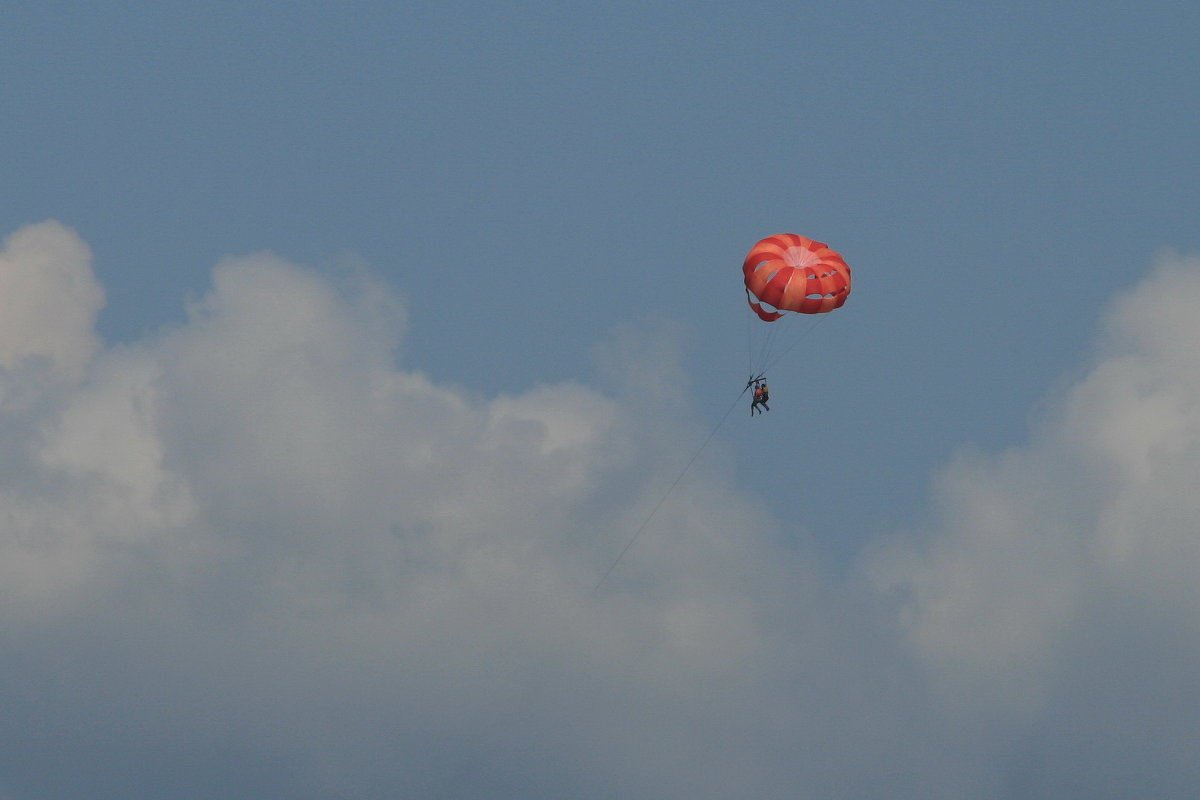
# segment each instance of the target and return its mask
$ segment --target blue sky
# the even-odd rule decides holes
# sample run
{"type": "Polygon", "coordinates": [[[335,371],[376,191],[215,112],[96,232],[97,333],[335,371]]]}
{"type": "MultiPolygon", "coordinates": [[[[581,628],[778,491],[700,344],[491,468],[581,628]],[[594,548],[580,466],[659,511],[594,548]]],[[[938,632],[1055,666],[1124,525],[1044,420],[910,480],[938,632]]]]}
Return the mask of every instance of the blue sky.
{"type": "MultiPolygon", "coordinates": [[[[1153,494],[1113,507],[1113,475],[1186,487],[1199,398],[1186,351],[1188,313],[1157,315],[1154,288],[1190,298],[1200,181],[1200,11],[1179,3],[363,3],[81,3],[13,3],[0,14],[0,221],[12,289],[0,333],[9,560],[63,581],[61,593],[12,575],[7,689],[37,697],[27,665],[106,659],[123,673],[122,651],[88,641],[82,619],[157,652],[116,609],[156,631],[184,619],[204,631],[163,646],[164,671],[140,673],[178,713],[111,710],[82,690],[123,698],[133,682],[66,678],[57,720],[99,714],[113,727],[67,749],[112,771],[47,792],[54,730],[0,767],[0,797],[127,796],[140,788],[122,769],[145,743],[111,731],[174,730],[163,757],[227,779],[230,796],[328,796],[480,796],[686,796],[747,780],[770,796],[814,794],[867,795],[886,764],[922,762],[900,796],[1062,796],[1062,786],[1099,787],[1095,742],[1070,739],[1080,758],[1052,767],[1035,743],[1054,739],[1061,714],[1085,714],[1061,676],[1105,648],[1094,627],[1118,596],[1197,552],[1168,533],[1200,521],[1186,502],[1161,523],[1164,544],[1128,573],[1110,527],[1153,494]],[[771,371],[772,413],[731,415],[623,562],[600,605],[528,622],[528,609],[556,604],[603,571],[736,398],[746,378],[748,320],[738,267],[754,240],[784,231],[828,241],[854,267],[854,294],[771,371]],[[168,699],[197,650],[231,648],[266,631],[281,639],[257,664],[344,646],[352,655],[297,682],[327,699],[301,705],[312,736],[290,734],[288,690],[271,693],[251,719],[203,718],[200,696],[168,699]],[[699,659],[677,697],[699,699],[728,668],[717,642],[739,642],[739,614],[755,623],[745,740],[780,748],[713,763],[726,695],[689,739],[686,707],[672,704],[671,668],[699,659]],[[791,767],[784,741],[820,741],[845,698],[934,685],[914,732],[907,697],[845,723],[839,742],[880,732],[862,753],[830,745],[822,766],[791,767]],[[813,657],[830,685],[811,726],[775,712],[794,691],[780,658],[813,657]],[[661,775],[618,735],[638,697],[663,712],[645,725],[675,745],[679,767],[661,775]],[[986,679],[990,643],[947,644],[947,635],[994,623],[1022,642],[1006,678],[986,679]],[[381,710],[367,723],[321,726],[327,707],[405,708],[439,735],[422,738],[381,710]],[[1053,628],[1022,607],[1000,615],[987,575],[997,561],[1010,589],[1060,609],[1053,628]],[[495,661],[536,710],[510,710],[470,666],[495,661]],[[287,601],[382,634],[378,646],[285,611],[287,601]],[[433,663],[457,664],[474,710],[443,714],[454,684],[427,677],[433,663]],[[976,731],[957,767],[934,763],[956,718],[976,731]],[[378,730],[422,769],[389,771],[368,741],[378,730]],[[852,653],[904,660],[900,677],[846,669],[852,653]],[[345,696],[343,678],[382,668],[393,655],[408,665],[345,696]],[[460,644],[495,610],[483,656],[460,644]],[[411,632],[382,622],[445,603],[411,632]],[[554,769],[536,767],[528,753],[553,741],[561,756],[554,769]],[[234,756],[250,730],[274,743],[249,756],[234,756]],[[1022,713],[1000,713],[1029,673],[1022,713]],[[787,623],[787,609],[809,602],[822,612],[787,623]],[[57,543],[30,554],[35,530],[57,543]],[[526,682],[542,665],[545,694],[526,682]],[[554,712],[573,697],[585,713],[554,712]],[[217,747],[197,760],[196,737],[217,747]],[[962,705],[963,686],[986,700],[962,705]],[[849,630],[824,630],[823,613],[849,630]]],[[[1194,596],[1161,599],[1166,639],[1196,653],[1194,596]]],[[[210,688],[234,699],[257,684],[231,667],[210,688]]],[[[1163,784],[1195,793],[1195,768],[1163,766],[1163,784]]],[[[1129,751],[1169,761],[1151,738],[1116,735],[1129,751]]],[[[1131,770],[1113,784],[1147,797],[1131,770]]],[[[1194,679],[1169,675],[1162,683],[1194,691],[1194,679]]]]}
{"type": "MultiPolygon", "coordinates": [[[[840,369],[792,362],[774,374],[778,409],[769,437],[811,441],[815,459],[768,455],[773,474],[829,467],[845,476],[860,527],[911,514],[929,468],[965,439],[998,446],[1021,436],[1030,404],[1085,352],[1099,307],[1146,268],[1158,248],[1194,246],[1196,77],[1192,40],[1197,13],[1177,4],[1133,4],[1097,12],[1090,3],[977,7],[927,2],[883,9],[857,4],[720,4],[700,10],[681,4],[358,4],[335,10],[324,4],[66,4],[7,11],[5,61],[7,106],[5,227],[53,218],[75,227],[93,248],[109,301],[98,325],[107,338],[124,342],[179,317],[182,299],[203,292],[218,258],[267,249],[324,270],[358,260],[404,293],[412,316],[404,363],[481,392],[515,391],[540,381],[590,377],[589,349],[622,320],[667,320],[684,324],[689,382],[679,400],[718,410],[746,371],[737,266],[750,243],[771,232],[796,231],[834,244],[858,271],[855,301],[825,333],[840,369]],[[797,412],[820,407],[820,420],[797,412]]],[[[746,448],[761,459],[765,441],[746,448]]]]}

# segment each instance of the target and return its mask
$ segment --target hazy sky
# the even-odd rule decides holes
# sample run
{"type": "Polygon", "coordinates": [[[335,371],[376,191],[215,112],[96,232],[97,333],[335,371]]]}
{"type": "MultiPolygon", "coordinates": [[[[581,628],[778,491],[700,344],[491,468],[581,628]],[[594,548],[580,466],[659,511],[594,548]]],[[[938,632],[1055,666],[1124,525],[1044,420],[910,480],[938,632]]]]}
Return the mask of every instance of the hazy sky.
{"type": "Polygon", "coordinates": [[[0,798],[725,798],[1184,798],[1200,791],[1200,246],[1200,9],[1178,2],[1096,3],[227,3],[8,3],[0,20],[0,530],[0,798]],[[854,268],[854,294],[771,369],[772,412],[750,420],[742,391],[754,325],[741,288],[740,260],[760,236],[795,231],[831,243],[854,268]],[[594,584],[664,496],[662,506],[598,592],[594,584]]]}

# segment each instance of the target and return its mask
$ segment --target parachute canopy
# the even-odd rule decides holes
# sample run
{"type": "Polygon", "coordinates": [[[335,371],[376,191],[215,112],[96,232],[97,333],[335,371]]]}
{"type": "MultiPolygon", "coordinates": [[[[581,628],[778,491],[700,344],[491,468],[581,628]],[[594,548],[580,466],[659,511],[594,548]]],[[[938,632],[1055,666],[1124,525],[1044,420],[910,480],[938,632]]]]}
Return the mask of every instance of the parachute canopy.
{"type": "Polygon", "coordinates": [[[762,320],[769,322],[779,319],[784,311],[812,314],[826,313],[842,306],[851,291],[851,272],[841,255],[824,244],[795,234],[779,234],[762,239],[753,246],[745,258],[743,269],[748,303],[762,320]]]}

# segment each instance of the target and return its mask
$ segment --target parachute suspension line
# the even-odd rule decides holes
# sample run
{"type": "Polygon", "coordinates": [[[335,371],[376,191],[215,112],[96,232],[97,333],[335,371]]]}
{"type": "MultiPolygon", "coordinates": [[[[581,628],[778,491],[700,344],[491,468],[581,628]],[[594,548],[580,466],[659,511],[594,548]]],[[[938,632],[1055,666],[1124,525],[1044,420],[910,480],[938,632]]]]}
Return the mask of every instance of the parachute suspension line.
{"type": "Polygon", "coordinates": [[[756,362],[754,348],[754,324],[752,316],[747,314],[744,317],[746,321],[746,337],[748,362],[748,370],[752,375],[756,362]]]}
{"type": "Polygon", "coordinates": [[[709,432],[707,436],[637,529],[622,548],[611,564],[598,581],[592,591],[597,592],[609,576],[613,572],[628,550],[629,551],[645,530],[656,514],[687,473],[732,412],[751,385],[747,384],[746,388],[742,390],[734,401],[709,432]]]}
{"type": "MultiPolygon", "coordinates": [[[[759,331],[762,335],[761,343],[758,349],[757,357],[751,356],[748,373],[752,380],[764,377],[766,373],[780,362],[821,323],[826,319],[828,315],[822,315],[806,319],[804,325],[795,317],[800,315],[789,315],[783,319],[767,324],[769,329],[764,332],[759,331]]],[[[755,329],[762,327],[754,325],[754,320],[751,320],[747,338],[751,343],[750,350],[754,352],[755,329]]]]}
{"type": "MultiPolygon", "coordinates": [[[[748,374],[761,376],[765,369],[765,365],[780,338],[786,338],[789,327],[787,319],[769,323],[762,322],[753,314],[745,314],[748,358],[748,374]]],[[[746,295],[749,303],[755,300],[747,288],[746,295]]]]}
{"type": "Polygon", "coordinates": [[[761,373],[765,372],[767,362],[778,338],[780,329],[777,323],[769,323],[754,365],[750,371],[761,373]],[[756,365],[758,369],[754,369],[756,365]]]}
{"type": "Polygon", "coordinates": [[[747,315],[747,338],[749,355],[748,372],[751,376],[762,374],[780,333],[779,322],[763,323],[751,315],[747,315]]]}
{"type": "MultiPolygon", "coordinates": [[[[759,372],[768,355],[776,329],[775,324],[770,324],[763,328],[764,324],[752,314],[746,314],[746,335],[748,358],[748,373],[753,376],[759,372]]],[[[748,291],[747,291],[747,300],[752,299],[748,291]]]]}
{"type": "Polygon", "coordinates": [[[777,354],[773,355],[765,360],[766,362],[761,371],[764,374],[786,356],[819,325],[827,319],[829,315],[820,315],[808,326],[802,330],[799,336],[794,339],[787,347],[777,354]]]}

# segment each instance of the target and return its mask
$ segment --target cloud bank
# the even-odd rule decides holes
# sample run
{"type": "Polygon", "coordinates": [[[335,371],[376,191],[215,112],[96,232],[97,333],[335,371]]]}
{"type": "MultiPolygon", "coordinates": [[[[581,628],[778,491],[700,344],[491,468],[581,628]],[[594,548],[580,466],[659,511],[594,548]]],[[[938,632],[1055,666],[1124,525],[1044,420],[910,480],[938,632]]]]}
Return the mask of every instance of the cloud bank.
{"type": "Polygon", "coordinates": [[[405,326],[402,303],[368,276],[345,285],[266,253],[217,264],[211,290],[178,325],[132,344],[103,346],[93,326],[104,299],[82,240],[51,221],[16,231],[0,256],[0,585],[1,797],[578,798],[869,797],[958,798],[1192,796],[1200,787],[1200,592],[1193,577],[1200,562],[1200,320],[1200,260],[1172,254],[1111,307],[1094,362],[1050,401],[1026,444],[1001,453],[963,452],[936,477],[929,524],[877,538],[850,576],[826,570],[781,522],[765,517],[714,448],[655,517],[654,529],[597,593],[592,587],[693,449],[706,424],[649,404],[639,386],[673,360],[658,338],[631,328],[600,349],[595,385],[560,383],[484,398],[395,363],[405,326]]]}

